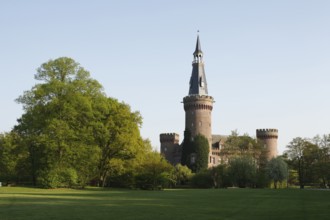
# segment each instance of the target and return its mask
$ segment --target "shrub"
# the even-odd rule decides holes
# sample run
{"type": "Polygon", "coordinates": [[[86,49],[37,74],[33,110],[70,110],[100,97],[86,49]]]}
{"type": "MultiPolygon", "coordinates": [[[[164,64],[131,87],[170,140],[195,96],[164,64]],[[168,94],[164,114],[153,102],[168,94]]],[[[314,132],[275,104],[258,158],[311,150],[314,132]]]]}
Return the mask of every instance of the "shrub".
{"type": "Polygon", "coordinates": [[[199,188],[211,188],[213,185],[213,181],[211,177],[210,172],[209,170],[204,170],[197,173],[192,177],[191,182],[192,187],[199,188]]]}

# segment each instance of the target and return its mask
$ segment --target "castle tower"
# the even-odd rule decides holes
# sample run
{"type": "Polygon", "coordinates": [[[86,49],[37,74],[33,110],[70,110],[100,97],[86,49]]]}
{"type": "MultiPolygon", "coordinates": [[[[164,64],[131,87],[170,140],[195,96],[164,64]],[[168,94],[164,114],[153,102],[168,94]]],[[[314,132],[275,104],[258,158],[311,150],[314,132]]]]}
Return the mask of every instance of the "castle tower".
{"type": "Polygon", "coordinates": [[[185,129],[190,131],[192,136],[193,137],[200,134],[204,136],[208,139],[210,149],[209,150],[209,167],[212,160],[212,133],[211,129],[212,123],[211,114],[213,107],[214,98],[208,95],[207,83],[205,74],[203,58],[203,54],[200,43],[199,36],[197,36],[196,48],[193,54],[194,58],[192,65],[192,72],[190,80],[189,92],[188,96],[184,97],[183,101],[185,113],[185,129]]]}
{"type": "Polygon", "coordinates": [[[267,159],[269,160],[275,157],[277,157],[277,148],[278,130],[276,129],[257,129],[256,132],[257,140],[261,142],[265,147],[267,151],[267,159]]]}
{"type": "Polygon", "coordinates": [[[171,163],[171,164],[175,165],[181,162],[181,149],[179,145],[179,134],[173,133],[163,133],[161,134],[160,135],[160,139],[161,147],[160,145],[161,150],[161,154],[164,155],[165,159],[171,163]]]}

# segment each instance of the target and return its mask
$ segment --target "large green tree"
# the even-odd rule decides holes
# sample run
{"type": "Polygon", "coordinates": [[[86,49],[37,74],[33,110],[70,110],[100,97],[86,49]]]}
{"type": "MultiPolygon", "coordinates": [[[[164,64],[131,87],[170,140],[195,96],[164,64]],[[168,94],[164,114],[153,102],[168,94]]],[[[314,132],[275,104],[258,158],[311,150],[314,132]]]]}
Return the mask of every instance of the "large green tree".
{"type": "Polygon", "coordinates": [[[306,183],[310,183],[314,182],[316,173],[313,170],[315,169],[318,159],[318,155],[319,149],[317,145],[306,139],[298,137],[292,140],[287,146],[288,150],[285,152],[289,158],[289,162],[292,167],[298,171],[298,176],[300,188],[303,189],[306,183]]]}
{"type": "Polygon", "coordinates": [[[102,86],[95,80],[90,78],[89,73],[71,58],[62,57],[42,64],[35,75],[35,79],[42,82],[35,85],[31,90],[27,91],[16,100],[22,104],[25,112],[18,121],[19,122],[15,129],[24,139],[29,150],[31,166],[31,173],[35,184],[40,184],[47,187],[55,187],[69,184],[62,176],[70,176],[78,181],[82,186],[93,174],[93,169],[97,160],[98,149],[95,147],[90,130],[90,124],[95,118],[93,109],[95,104],[104,97],[102,90],[102,86]]]}
{"type": "Polygon", "coordinates": [[[133,159],[144,146],[142,138],[141,139],[139,128],[142,123],[142,118],[138,112],[132,112],[128,104],[120,103],[114,99],[108,98],[106,101],[99,119],[93,122],[93,135],[97,145],[101,150],[101,154],[98,165],[98,182],[100,186],[106,186],[107,179],[111,173],[111,159],[133,159]]]}
{"type": "Polygon", "coordinates": [[[120,159],[133,157],[135,151],[142,142],[139,131],[142,119],[139,113],[131,111],[129,106],[105,95],[102,87],[96,80],[92,79],[87,71],[71,58],[63,57],[43,63],[35,75],[35,79],[40,82],[16,100],[22,104],[25,111],[14,130],[20,135],[29,154],[30,172],[34,183],[47,187],[53,187],[79,185],[83,186],[92,179],[99,181],[103,186],[110,171],[111,159],[119,158],[120,159]]]}

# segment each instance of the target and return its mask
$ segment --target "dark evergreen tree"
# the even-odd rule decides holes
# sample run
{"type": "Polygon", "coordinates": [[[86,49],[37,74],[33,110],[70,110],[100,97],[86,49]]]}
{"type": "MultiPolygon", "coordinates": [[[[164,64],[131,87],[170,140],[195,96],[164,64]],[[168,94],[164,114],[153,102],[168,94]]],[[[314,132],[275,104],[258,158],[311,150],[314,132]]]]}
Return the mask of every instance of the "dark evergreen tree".
{"type": "Polygon", "coordinates": [[[190,130],[185,130],[184,133],[184,139],[182,143],[182,147],[181,162],[182,165],[188,165],[186,166],[190,167],[190,159],[189,157],[192,152],[192,139],[190,130]]]}

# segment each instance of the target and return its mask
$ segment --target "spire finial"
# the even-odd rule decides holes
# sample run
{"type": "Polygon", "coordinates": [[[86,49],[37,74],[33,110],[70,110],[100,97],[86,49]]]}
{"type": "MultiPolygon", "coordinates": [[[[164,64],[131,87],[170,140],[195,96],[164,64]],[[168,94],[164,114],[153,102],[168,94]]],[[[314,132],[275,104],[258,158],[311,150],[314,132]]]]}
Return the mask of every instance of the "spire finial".
{"type": "Polygon", "coordinates": [[[193,54],[195,56],[201,56],[202,54],[201,46],[199,38],[199,30],[197,30],[197,39],[196,46],[195,50],[193,54]]]}

